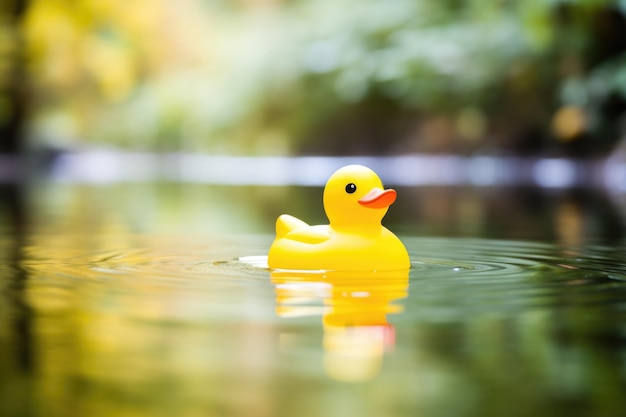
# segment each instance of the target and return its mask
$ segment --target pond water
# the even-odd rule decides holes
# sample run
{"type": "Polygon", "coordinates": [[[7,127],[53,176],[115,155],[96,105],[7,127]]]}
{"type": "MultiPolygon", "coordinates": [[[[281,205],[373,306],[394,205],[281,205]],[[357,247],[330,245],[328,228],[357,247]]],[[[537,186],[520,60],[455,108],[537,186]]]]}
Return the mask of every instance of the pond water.
{"type": "Polygon", "coordinates": [[[545,193],[531,190],[400,189],[398,202],[391,208],[386,223],[404,240],[413,262],[409,274],[350,277],[318,274],[272,273],[265,265],[275,217],[285,210],[313,222],[324,222],[319,189],[291,187],[213,187],[181,184],[84,186],[44,183],[3,187],[0,214],[0,416],[353,416],[617,416],[626,412],[626,273],[623,211],[617,199],[580,192],[545,193]]]}

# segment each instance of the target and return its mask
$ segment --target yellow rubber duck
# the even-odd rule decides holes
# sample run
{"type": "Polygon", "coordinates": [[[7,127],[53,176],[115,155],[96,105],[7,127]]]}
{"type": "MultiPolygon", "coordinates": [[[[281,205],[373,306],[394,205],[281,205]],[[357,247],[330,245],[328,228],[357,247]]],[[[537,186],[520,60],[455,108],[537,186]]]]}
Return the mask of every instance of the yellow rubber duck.
{"type": "Polygon", "coordinates": [[[374,171],[361,165],[348,165],[336,171],[329,179],[324,189],[323,198],[324,209],[331,224],[312,226],[290,215],[281,215],[276,221],[276,237],[269,251],[268,264],[271,269],[279,269],[345,271],[387,271],[402,270],[410,268],[409,256],[402,242],[380,222],[397,195],[394,189],[384,189],[381,181],[374,171]]]}

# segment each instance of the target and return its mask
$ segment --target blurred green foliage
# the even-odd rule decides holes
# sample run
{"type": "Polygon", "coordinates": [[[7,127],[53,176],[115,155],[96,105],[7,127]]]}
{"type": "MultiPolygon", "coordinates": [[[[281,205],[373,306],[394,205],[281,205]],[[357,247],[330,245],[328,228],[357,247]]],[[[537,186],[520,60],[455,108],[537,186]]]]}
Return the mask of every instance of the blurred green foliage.
{"type": "Polygon", "coordinates": [[[438,152],[550,151],[587,153],[607,151],[619,138],[626,102],[626,0],[481,1],[435,0],[241,0],[237,2],[189,0],[175,2],[140,0],[32,0],[20,24],[28,67],[20,80],[28,89],[30,122],[26,129],[31,144],[66,148],[95,143],[110,144],[136,150],[191,151],[256,154],[438,152]]]}

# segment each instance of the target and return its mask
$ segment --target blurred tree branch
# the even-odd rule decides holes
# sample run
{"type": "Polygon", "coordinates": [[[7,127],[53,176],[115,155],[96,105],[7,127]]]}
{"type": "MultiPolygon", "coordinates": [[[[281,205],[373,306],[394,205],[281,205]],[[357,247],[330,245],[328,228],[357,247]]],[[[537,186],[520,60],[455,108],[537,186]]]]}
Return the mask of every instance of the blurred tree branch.
{"type": "Polygon", "coordinates": [[[0,7],[0,144],[0,153],[16,153],[20,151],[23,134],[23,126],[27,104],[25,72],[20,24],[28,5],[28,0],[6,0],[0,7]]]}

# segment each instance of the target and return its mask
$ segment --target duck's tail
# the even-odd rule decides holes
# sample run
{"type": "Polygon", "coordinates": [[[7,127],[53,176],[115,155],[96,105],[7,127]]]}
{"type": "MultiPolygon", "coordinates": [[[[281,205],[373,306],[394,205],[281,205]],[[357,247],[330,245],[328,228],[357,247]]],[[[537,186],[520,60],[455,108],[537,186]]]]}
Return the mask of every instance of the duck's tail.
{"type": "Polygon", "coordinates": [[[277,238],[285,236],[288,233],[294,230],[310,226],[306,223],[290,215],[284,214],[279,216],[276,222],[276,234],[277,238]]]}

